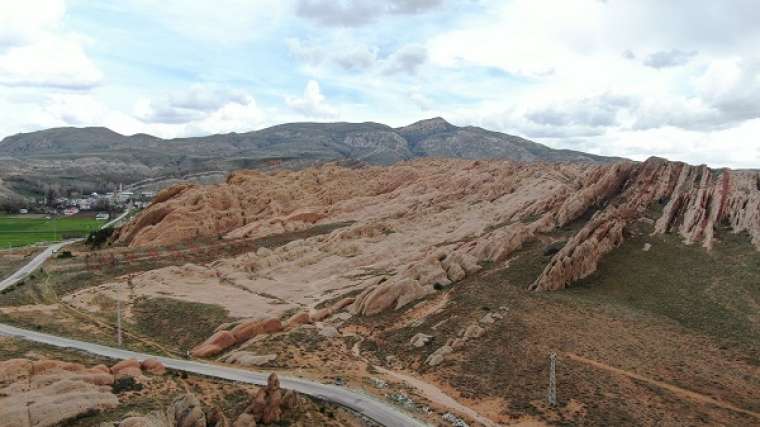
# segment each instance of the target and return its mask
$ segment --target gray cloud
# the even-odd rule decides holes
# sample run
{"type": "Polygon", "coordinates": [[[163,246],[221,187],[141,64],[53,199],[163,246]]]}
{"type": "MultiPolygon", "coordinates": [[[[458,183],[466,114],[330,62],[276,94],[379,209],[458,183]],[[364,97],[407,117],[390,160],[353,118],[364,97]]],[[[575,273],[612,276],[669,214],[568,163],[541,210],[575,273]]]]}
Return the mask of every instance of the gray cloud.
{"type": "Polygon", "coordinates": [[[326,62],[331,63],[349,71],[354,71],[367,69],[372,67],[376,63],[377,59],[375,51],[366,47],[361,45],[337,46],[332,46],[329,50],[325,48],[323,44],[319,45],[311,42],[305,42],[295,38],[287,40],[288,48],[293,56],[306,63],[312,65],[319,65],[326,62]]]}
{"type": "Polygon", "coordinates": [[[193,86],[190,90],[169,95],[167,103],[171,108],[193,110],[205,112],[214,111],[231,102],[242,104],[248,103],[249,97],[243,91],[220,88],[212,88],[205,86],[193,86]]]}
{"type": "Polygon", "coordinates": [[[637,129],[647,129],[665,126],[672,126],[692,130],[705,131],[728,128],[742,121],[760,118],[760,60],[739,62],[729,70],[721,68],[710,69],[701,77],[706,85],[694,96],[669,102],[653,102],[643,103],[634,113],[637,118],[633,126],[637,129]]]}
{"type": "Polygon", "coordinates": [[[678,49],[673,49],[669,51],[659,51],[651,54],[644,59],[643,64],[647,66],[659,69],[663,68],[672,67],[683,65],[690,61],[692,57],[696,56],[698,52],[696,51],[682,51],[678,49]]]}
{"type": "Polygon", "coordinates": [[[306,63],[312,65],[330,64],[348,71],[365,71],[369,70],[381,72],[385,74],[415,74],[422,65],[427,61],[428,53],[424,46],[415,44],[405,45],[383,58],[378,58],[377,51],[375,47],[352,43],[320,44],[310,41],[304,41],[294,38],[287,41],[288,48],[293,56],[306,63]]]}
{"type": "Polygon", "coordinates": [[[309,19],[321,25],[341,27],[359,27],[370,23],[382,16],[392,14],[418,14],[427,12],[441,5],[444,0],[389,0],[385,1],[367,0],[340,1],[336,0],[298,0],[296,7],[296,14],[303,18],[309,19]]]}
{"type": "Polygon", "coordinates": [[[343,54],[336,55],[333,59],[337,65],[346,70],[362,70],[370,68],[376,63],[377,59],[375,53],[365,48],[358,48],[354,50],[343,54]]]}
{"type": "Polygon", "coordinates": [[[618,117],[619,112],[635,104],[635,100],[629,97],[606,94],[597,97],[587,98],[565,104],[556,104],[540,109],[530,111],[524,116],[534,124],[556,127],[581,126],[585,128],[595,128],[615,126],[619,124],[618,117]]]}
{"type": "Polygon", "coordinates": [[[184,92],[176,92],[155,100],[151,100],[137,115],[140,120],[149,123],[181,124],[204,119],[210,114],[231,103],[246,105],[252,102],[252,98],[243,92],[235,90],[197,85],[184,92]]]}
{"type": "Polygon", "coordinates": [[[400,73],[415,74],[417,71],[427,60],[428,55],[425,47],[418,45],[408,45],[402,47],[387,58],[384,72],[387,74],[396,74],[400,73]]]}

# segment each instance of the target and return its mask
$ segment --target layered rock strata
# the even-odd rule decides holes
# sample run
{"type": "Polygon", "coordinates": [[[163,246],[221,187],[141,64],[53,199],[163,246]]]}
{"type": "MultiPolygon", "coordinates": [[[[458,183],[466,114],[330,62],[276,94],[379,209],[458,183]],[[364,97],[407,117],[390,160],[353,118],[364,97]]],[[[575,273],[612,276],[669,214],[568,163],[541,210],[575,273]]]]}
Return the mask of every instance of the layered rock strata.
{"type": "MultiPolygon", "coordinates": [[[[196,236],[255,237],[308,228],[315,225],[352,221],[351,225],[324,235],[297,240],[272,250],[264,248],[232,258],[224,258],[205,266],[170,267],[133,279],[138,292],[164,283],[205,282],[216,287],[215,301],[239,312],[241,317],[280,319],[284,311],[300,307],[302,311],[283,325],[309,321],[308,307],[319,302],[319,296],[355,290],[359,293],[348,308],[354,314],[371,315],[403,306],[475,273],[485,264],[504,262],[525,243],[577,221],[584,221],[578,232],[554,255],[531,288],[537,290],[559,290],[594,272],[601,257],[623,243],[625,227],[651,213],[654,205],[662,208],[654,226],[655,233],[678,232],[686,244],[698,243],[710,249],[716,240],[718,226],[724,225],[734,232],[747,232],[756,246],[760,247],[760,173],[753,171],[716,170],[653,158],[641,163],[623,162],[607,165],[520,163],[503,161],[423,160],[383,167],[347,168],[330,165],[298,171],[264,173],[245,171],[232,174],[224,184],[206,187],[187,185],[166,189],[154,203],[119,233],[116,242],[135,247],[179,242],[196,236]],[[241,290],[277,295],[280,305],[256,305],[254,298],[241,290]]],[[[240,342],[233,332],[221,333],[214,342],[240,342]]]]}

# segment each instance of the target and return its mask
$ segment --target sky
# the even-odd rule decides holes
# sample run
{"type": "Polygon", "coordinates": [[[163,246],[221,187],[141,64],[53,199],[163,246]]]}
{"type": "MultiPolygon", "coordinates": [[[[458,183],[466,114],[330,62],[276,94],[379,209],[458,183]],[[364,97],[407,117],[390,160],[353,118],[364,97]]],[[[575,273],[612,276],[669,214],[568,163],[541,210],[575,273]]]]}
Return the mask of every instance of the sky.
{"type": "Polygon", "coordinates": [[[286,122],[305,121],[381,122],[396,127],[439,115],[457,126],[473,125],[517,135],[554,147],[641,160],[653,155],[715,167],[760,168],[760,8],[755,0],[499,0],[226,0],[204,1],[182,0],[5,0],[0,3],[0,137],[57,126],[104,126],[124,134],[146,133],[168,138],[254,130],[286,122]]]}

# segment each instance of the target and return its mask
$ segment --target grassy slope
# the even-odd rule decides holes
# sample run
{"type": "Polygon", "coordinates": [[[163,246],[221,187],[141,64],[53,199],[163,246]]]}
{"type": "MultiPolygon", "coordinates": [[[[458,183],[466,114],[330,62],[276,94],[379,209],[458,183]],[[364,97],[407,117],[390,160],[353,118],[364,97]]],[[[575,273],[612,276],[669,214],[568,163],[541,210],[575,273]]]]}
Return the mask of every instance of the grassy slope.
{"type": "Polygon", "coordinates": [[[723,341],[728,345],[757,347],[760,342],[760,254],[753,248],[747,235],[724,232],[712,252],[701,247],[683,245],[677,235],[639,236],[630,239],[602,260],[596,273],[574,285],[562,296],[597,304],[614,304],[645,313],[670,319],[690,330],[723,341]],[[653,245],[650,251],[641,250],[646,242],[653,245]]]}
{"type": "Polygon", "coordinates": [[[217,305],[194,303],[168,298],[141,298],[136,303],[133,309],[136,329],[143,335],[152,337],[164,345],[174,349],[180,353],[193,347],[208,338],[219,325],[230,320],[227,310],[217,305]]]}

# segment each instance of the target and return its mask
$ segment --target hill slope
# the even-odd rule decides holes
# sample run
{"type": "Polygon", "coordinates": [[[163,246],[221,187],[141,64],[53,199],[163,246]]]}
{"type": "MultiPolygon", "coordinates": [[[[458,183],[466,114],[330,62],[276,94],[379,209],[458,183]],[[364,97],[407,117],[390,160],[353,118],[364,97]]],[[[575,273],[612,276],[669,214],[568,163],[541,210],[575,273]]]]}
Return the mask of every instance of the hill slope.
{"type": "Polygon", "coordinates": [[[65,191],[69,189],[100,190],[118,183],[130,184],[144,179],[171,178],[211,171],[222,177],[226,171],[244,168],[261,169],[275,165],[295,169],[324,161],[357,161],[369,164],[385,165],[421,157],[442,157],[472,159],[504,159],[528,161],[571,161],[604,163],[613,159],[567,150],[554,150],[540,144],[514,136],[473,127],[457,127],[440,118],[434,118],[398,128],[376,123],[296,123],[280,125],[257,131],[189,138],[163,139],[143,134],[125,136],[104,128],[57,128],[11,136],[0,141],[0,179],[5,179],[5,186],[19,193],[38,193],[51,188],[55,191],[65,191]]]}

